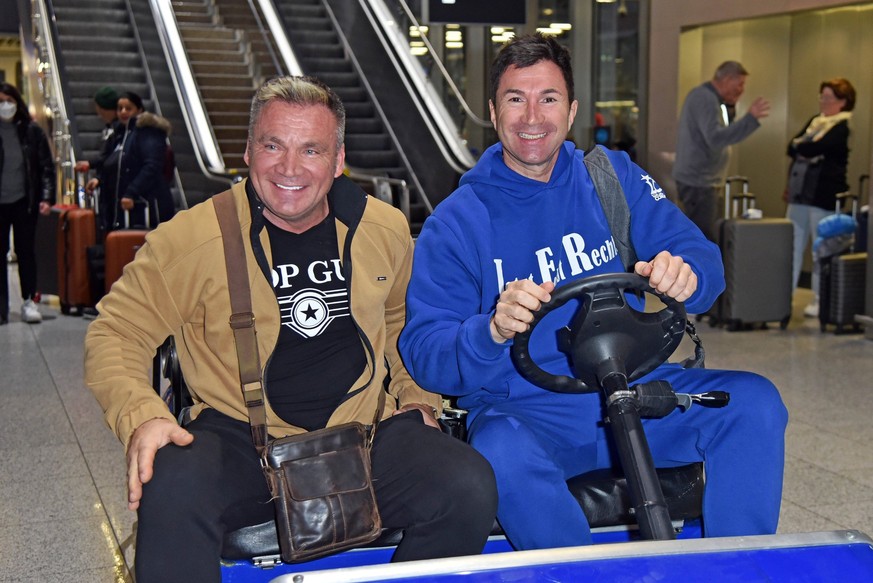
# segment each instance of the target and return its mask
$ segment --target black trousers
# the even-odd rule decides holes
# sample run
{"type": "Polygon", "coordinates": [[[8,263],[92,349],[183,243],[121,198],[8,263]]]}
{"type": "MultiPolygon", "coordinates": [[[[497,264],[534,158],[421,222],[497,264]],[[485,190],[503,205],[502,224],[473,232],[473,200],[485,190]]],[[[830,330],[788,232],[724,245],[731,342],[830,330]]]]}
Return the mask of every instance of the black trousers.
{"type": "MultiPolygon", "coordinates": [[[[186,428],[196,437],[189,447],[169,445],[158,450],[153,480],[145,484],[138,519],[135,571],[137,583],[220,582],[220,553],[224,532],[274,519],[273,504],[251,440],[249,425],[208,409],[186,428]]],[[[374,487],[384,528],[404,528],[405,534],[392,559],[402,561],[479,554],[484,546],[496,515],[497,496],[494,475],[488,462],[467,444],[425,425],[418,410],[381,421],[376,434],[372,454],[374,487]]]]}
{"type": "Polygon", "coordinates": [[[687,217],[692,220],[709,240],[718,243],[718,239],[716,231],[716,223],[719,215],[717,205],[720,192],[719,187],[701,187],[688,185],[677,182],[678,198],[687,217]]]}
{"type": "Polygon", "coordinates": [[[29,204],[27,196],[13,203],[0,205],[0,314],[8,314],[9,307],[8,302],[9,295],[8,290],[7,255],[9,248],[9,239],[10,227],[13,233],[15,250],[18,260],[18,267],[22,300],[32,299],[36,292],[36,275],[35,238],[36,223],[38,215],[29,213],[28,208],[29,204]]]}

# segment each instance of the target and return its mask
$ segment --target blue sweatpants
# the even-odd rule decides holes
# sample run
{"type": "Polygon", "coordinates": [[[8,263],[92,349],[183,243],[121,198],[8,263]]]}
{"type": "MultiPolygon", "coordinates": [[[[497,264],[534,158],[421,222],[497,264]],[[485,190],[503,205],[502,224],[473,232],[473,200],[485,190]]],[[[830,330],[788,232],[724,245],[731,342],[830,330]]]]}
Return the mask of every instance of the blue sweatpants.
{"type": "MultiPolygon", "coordinates": [[[[704,535],[710,537],[775,533],[780,509],[784,461],[784,436],[788,415],[777,390],[769,380],[752,373],[703,369],[685,369],[668,363],[640,380],[667,379],[678,393],[700,393],[715,390],[729,391],[730,405],[715,410],[694,404],[686,413],[678,409],[661,419],[643,419],[643,425],[657,467],[668,467],[703,461],[706,477],[703,505],[704,535]]],[[[587,519],[566,486],[566,480],[587,471],[618,465],[607,443],[608,428],[599,423],[593,431],[580,429],[580,419],[592,416],[574,413],[573,405],[598,406],[599,395],[564,395],[542,391],[488,406],[474,412],[469,430],[471,443],[491,463],[497,479],[499,499],[498,518],[510,542],[519,550],[562,547],[589,544],[592,540],[587,519]]]]}

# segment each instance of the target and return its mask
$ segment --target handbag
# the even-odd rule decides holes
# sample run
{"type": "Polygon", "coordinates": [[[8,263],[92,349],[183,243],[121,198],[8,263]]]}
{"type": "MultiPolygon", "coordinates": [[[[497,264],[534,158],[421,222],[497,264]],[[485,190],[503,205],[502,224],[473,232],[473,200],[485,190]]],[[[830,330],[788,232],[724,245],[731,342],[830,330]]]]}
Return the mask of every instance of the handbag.
{"type": "Polygon", "coordinates": [[[232,313],[230,318],[239,362],[240,383],[248,412],[253,443],[258,453],[275,505],[281,556],[286,563],[301,562],[362,545],[374,540],[381,534],[381,521],[372,484],[370,452],[385,398],[384,390],[380,393],[372,425],[368,428],[358,421],[273,440],[269,440],[266,422],[266,399],[261,379],[261,370],[256,341],[256,333],[241,230],[231,191],[213,197],[223,241],[232,313]]]}

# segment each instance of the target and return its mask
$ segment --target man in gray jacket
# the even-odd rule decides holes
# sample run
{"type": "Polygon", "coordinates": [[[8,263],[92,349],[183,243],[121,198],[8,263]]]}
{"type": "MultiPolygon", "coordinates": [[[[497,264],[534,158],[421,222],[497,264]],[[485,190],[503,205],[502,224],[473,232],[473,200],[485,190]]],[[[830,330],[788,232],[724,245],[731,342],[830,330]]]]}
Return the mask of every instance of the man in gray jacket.
{"type": "Polygon", "coordinates": [[[715,225],[719,192],[725,181],[730,152],[729,146],[745,139],[759,127],[759,120],[769,114],[770,103],[761,97],[756,98],[745,115],[734,121],[736,103],[743,93],[748,72],[738,61],[726,61],[717,68],[713,79],[692,89],[687,96],[680,114],[675,162],[672,174],[677,184],[678,196],[686,214],[710,240],[716,241],[715,225]]]}

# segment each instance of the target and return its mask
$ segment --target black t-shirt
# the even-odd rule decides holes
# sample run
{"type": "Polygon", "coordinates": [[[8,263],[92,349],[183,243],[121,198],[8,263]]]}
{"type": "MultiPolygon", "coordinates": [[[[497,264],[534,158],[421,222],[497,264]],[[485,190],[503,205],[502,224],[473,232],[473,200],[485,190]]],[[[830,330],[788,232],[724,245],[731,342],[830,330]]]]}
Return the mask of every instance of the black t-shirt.
{"type": "Polygon", "coordinates": [[[272,252],[272,284],[278,300],[281,314],[281,326],[277,345],[266,370],[266,388],[268,401],[277,415],[290,424],[310,430],[323,428],[331,415],[366,367],[365,351],[351,317],[348,292],[342,273],[334,217],[332,212],[323,222],[303,233],[296,234],[285,231],[266,221],[272,252]]]}

